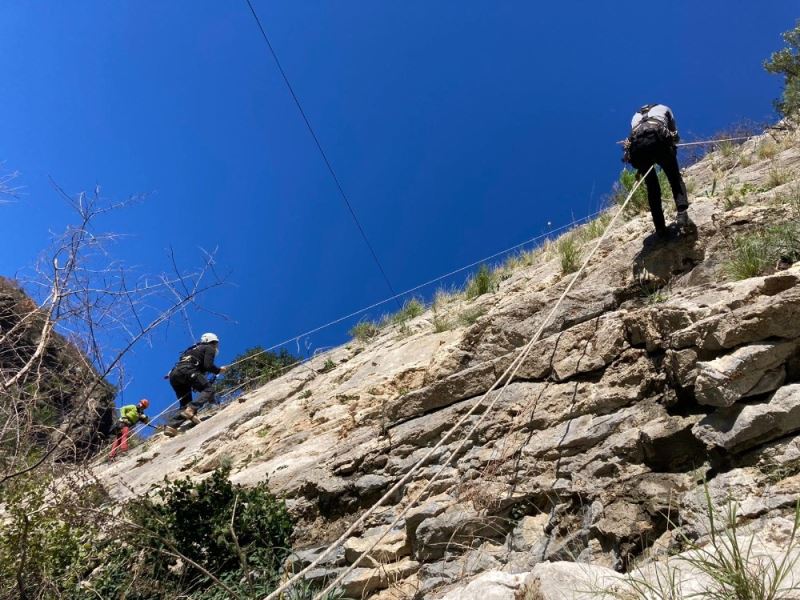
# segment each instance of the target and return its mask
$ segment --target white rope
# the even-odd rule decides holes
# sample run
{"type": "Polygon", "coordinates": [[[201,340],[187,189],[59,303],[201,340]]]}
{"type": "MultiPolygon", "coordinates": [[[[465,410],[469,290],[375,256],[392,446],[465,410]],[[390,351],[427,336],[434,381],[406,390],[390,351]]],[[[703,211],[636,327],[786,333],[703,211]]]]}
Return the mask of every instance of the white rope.
{"type": "MultiPolygon", "coordinates": [[[[679,143],[674,145],[677,147],[682,147],[698,145],[702,145],[713,144],[731,141],[738,141],[749,140],[754,136],[742,136],[740,137],[736,137],[708,140],[691,142],[679,143]]],[[[616,142],[616,144],[620,145],[624,144],[626,140],[621,140],[616,142]]]]}
{"type": "Polygon", "coordinates": [[[423,288],[510,252],[519,248],[548,237],[553,234],[589,220],[605,211],[600,210],[543,234],[537,236],[491,255],[478,260],[430,280],[390,297],[336,319],[306,332],[289,338],[270,347],[258,353],[252,354],[227,366],[231,366],[241,363],[280,347],[288,343],[307,336],[380,306],[393,301],[423,288]]]}
{"type": "MultiPolygon", "coordinates": [[[[274,600],[284,591],[300,579],[305,574],[316,566],[351,535],[379,507],[395,494],[461,426],[481,405],[497,387],[501,382],[505,381],[504,386],[458,446],[452,451],[443,465],[426,485],[398,515],[385,532],[327,587],[312,600],[319,600],[340,583],[404,516],[428,490],[499,400],[508,385],[516,375],[523,362],[566,296],[572,288],[612,228],[614,224],[644,179],[640,178],[632,188],[624,203],[620,207],[611,220],[592,251],[587,257],[533,337],[523,348],[518,357],[514,359],[486,393],[478,398],[468,412],[464,414],[426,454],[410,468],[408,472],[396,483],[371,507],[364,513],[335,541],[330,545],[312,562],[267,596],[262,600],[274,600]]],[[[648,175],[652,167],[644,175],[648,175]]]]}
{"type": "MultiPolygon", "coordinates": [[[[552,230],[544,234],[539,235],[466,265],[375,303],[302,333],[282,341],[268,348],[229,364],[228,367],[237,365],[281,347],[291,342],[310,335],[347,320],[353,317],[390,302],[428,286],[493,259],[540,240],[581,223],[586,222],[604,212],[600,210],[552,230]]],[[[159,413],[150,419],[152,423],[179,404],[176,399],[159,413]]],[[[129,432],[129,437],[140,434],[147,426],[139,424],[129,432]]],[[[254,378],[239,386],[240,388],[249,383],[265,376],[266,374],[254,378]]],[[[100,464],[102,460],[92,463],[93,467],[100,464]]],[[[310,358],[316,358],[330,352],[326,352],[310,358]]],[[[306,362],[311,359],[306,359],[292,366],[306,362]]],[[[237,390],[226,391],[227,395],[237,390]]]]}
{"type": "Polygon", "coordinates": [[[698,145],[711,144],[726,142],[731,141],[736,141],[749,140],[752,136],[744,136],[740,137],[736,137],[720,139],[712,140],[701,141],[681,143],[676,144],[677,147],[682,147],[698,145]]]}

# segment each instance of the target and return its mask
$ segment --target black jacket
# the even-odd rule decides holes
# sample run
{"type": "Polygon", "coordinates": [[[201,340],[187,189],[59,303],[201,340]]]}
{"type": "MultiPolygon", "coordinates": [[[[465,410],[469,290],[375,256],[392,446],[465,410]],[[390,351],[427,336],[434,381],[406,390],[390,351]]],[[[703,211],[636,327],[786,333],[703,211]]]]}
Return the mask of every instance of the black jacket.
{"type": "Polygon", "coordinates": [[[183,352],[175,368],[182,370],[196,370],[202,373],[210,373],[219,374],[220,368],[213,363],[216,355],[216,349],[213,344],[207,343],[199,343],[188,348],[183,352]]]}

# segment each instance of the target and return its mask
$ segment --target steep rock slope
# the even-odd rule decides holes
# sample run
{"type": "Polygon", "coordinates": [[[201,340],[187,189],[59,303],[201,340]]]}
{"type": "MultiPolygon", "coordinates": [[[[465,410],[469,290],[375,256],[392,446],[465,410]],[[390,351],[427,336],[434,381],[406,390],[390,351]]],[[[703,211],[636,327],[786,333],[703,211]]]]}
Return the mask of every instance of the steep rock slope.
{"type": "MultiPolygon", "coordinates": [[[[687,170],[696,233],[659,244],[651,236],[649,214],[619,223],[544,331],[544,335],[490,415],[480,409],[345,546],[308,575],[322,582],[353,562],[439,470],[443,471],[428,494],[343,582],[348,597],[435,598],[511,598],[540,583],[535,570],[573,560],[622,571],[657,549],[675,545],[667,526],[678,521],[689,534],[703,530],[704,480],[714,501],[722,504],[730,493],[742,502],[739,517],[748,522],[785,516],[800,490],[800,264],[739,282],[728,281],[724,270],[739,235],[798,217],[795,187],[800,161],[796,132],[756,137],[733,154],[715,153],[687,170]],[[445,462],[469,427],[481,422],[454,461],[445,462]]],[[[97,472],[119,498],[142,493],[162,477],[201,476],[226,461],[233,465],[233,480],[247,484],[268,479],[274,492],[286,498],[300,523],[294,567],[302,566],[397,481],[485,394],[528,339],[532,336],[569,282],[552,247],[530,265],[506,271],[498,291],[470,301],[454,297],[399,328],[385,330],[368,344],[352,342],[289,372],[176,439],[156,439],[97,472]]]]}

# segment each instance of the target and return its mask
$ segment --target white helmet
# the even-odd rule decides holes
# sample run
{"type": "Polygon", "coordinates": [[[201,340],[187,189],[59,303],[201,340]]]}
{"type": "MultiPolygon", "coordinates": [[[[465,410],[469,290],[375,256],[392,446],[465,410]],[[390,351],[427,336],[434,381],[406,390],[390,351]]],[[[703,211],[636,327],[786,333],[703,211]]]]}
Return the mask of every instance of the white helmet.
{"type": "Polygon", "coordinates": [[[200,341],[202,343],[206,343],[219,342],[219,339],[217,335],[209,332],[210,333],[205,333],[201,336],[200,341]]]}

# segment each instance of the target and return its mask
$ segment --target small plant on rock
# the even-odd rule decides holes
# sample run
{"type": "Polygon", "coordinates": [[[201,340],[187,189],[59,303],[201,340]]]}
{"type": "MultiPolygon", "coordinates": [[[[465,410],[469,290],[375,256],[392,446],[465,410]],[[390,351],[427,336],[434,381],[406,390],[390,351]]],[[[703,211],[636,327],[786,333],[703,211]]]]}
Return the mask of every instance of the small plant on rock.
{"type": "Polygon", "coordinates": [[[377,336],[380,332],[380,327],[376,322],[365,320],[358,323],[352,328],[349,331],[349,335],[359,341],[365,343],[377,336]]]}
{"type": "Polygon", "coordinates": [[[777,166],[775,166],[769,169],[766,185],[766,189],[771,189],[782,185],[789,182],[792,178],[792,174],[790,170],[777,166]]]}
{"type": "Polygon", "coordinates": [[[464,310],[458,317],[458,321],[459,325],[466,326],[470,326],[474,324],[481,316],[485,314],[486,310],[480,307],[464,310]]]}
{"type": "Polygon", "coordinates": [[[404,303],[402,309],[396,313],[388,317],[387,320],[394,324],[402,324],[422,314],[425,309],[424,305],[418,298],[412,298],[404,303]]]}
{"type": "Polygon", "coordinates": [[[496,291],[497,287],[497,277],[485,264],[480,266],[478,272],[468,280],[465,292],[467,299],[471,300],[487,293],[496,291]]]}
{"type": "Polygon", "coordinates": [[[580,265],[581,251],[575,236],[571,234],[567,234],[558,241],[557,248],[560,260],[561,272],[565,275],[577,271],[580,265]]]}

